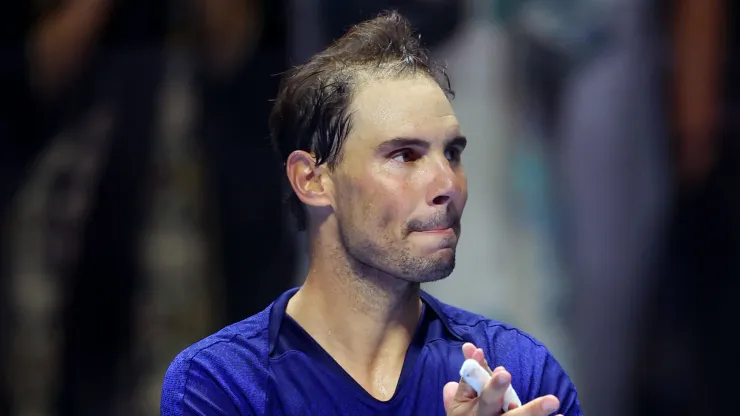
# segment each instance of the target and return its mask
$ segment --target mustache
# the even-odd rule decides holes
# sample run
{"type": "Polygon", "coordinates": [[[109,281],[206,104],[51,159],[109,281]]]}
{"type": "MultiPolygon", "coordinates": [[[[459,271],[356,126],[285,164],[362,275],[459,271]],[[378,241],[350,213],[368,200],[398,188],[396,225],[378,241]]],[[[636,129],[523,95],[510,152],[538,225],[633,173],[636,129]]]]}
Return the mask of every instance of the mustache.
{"type": "Polygon", "coordinates": [[[412,232],[427,231],[435,229],[442,229],[449,228],[458,229],[460,222],[460,216],[451,212],[439,212],[427,218],[423,219],[412,219],[407,224],[407,228],[408,232],[412,232]]]}

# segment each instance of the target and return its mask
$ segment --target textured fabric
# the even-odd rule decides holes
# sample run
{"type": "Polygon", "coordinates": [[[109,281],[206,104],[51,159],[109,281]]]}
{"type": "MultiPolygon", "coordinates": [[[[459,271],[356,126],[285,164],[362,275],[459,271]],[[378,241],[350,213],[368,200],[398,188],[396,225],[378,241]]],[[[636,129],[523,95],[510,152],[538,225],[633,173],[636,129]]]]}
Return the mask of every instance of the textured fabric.
{"type": "Polygon", "coordinates": [[[202,415],[444,415],[442,391],[446,382],[459,380],[459,369],[464,359],[461,349],[463,342],[471,342],[483,349],[491,366],[504,366],[511,372],[513,386],[524,403],[545,394],[555,394],[561,401],[560,413],[570,416],[582,415],[575,388],[566,373],[545,347],[529,335],[513,327],[444,304],[426,293],[422,294],[425,311],[411,346],[394,396],[387,402],[377,401],[363,389],[284,312],[287,302],[297,289],[291,289],[259,314],[225,328],[186,349],[176,357],[165,375],[161,406],[161,416],[202,415]]]}

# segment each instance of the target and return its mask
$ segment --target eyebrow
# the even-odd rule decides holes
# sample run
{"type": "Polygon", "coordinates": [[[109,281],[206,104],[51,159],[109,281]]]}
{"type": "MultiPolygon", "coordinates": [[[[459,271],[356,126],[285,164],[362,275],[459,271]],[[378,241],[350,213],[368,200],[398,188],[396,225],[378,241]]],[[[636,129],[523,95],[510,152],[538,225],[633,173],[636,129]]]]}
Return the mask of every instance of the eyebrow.
{"type": "MultiPolygon", "coordinates": [[[[387,151],[404,147],[418,147],[426,149],[430,148],[430,143],[428,141],[416,138],[406,138],[400,137],[388,140],[382,143],[378,147],[378,151],[387,151]]],[[[457,136],[445,141],[445,148],[453,147],[457,147],[461,149],[465,148],[467,144],[467,138],[463,136],[457,136]]]]}

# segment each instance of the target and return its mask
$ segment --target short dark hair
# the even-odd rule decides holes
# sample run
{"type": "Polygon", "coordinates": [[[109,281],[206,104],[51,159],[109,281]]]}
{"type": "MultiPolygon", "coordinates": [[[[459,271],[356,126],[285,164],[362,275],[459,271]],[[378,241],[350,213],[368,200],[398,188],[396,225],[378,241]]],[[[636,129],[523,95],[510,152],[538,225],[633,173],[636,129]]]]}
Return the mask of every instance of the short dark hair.
{"type": "MultiPolygon", "coordinates": [[[[339,161],[343,144],[352,128],[349,106],[358,74],[389,77],[422,74],[435,80],[451,100],[454,96],[445,67],[430,60],[428,52],[421,44],[419,35],[415,34],[408,21],[396,11],[382,13],[373,19],[357,24],[328,48],[314,56],[304,64],[296,67],[284,74],[269,120],[272,141],[283,163],[293,151],[303,150],[314,154],[317,166],[326,163],[331,170],[339,161]]],[[[293,191],[289,193],[288,202],[301,230],[306,228],[306,216],[304,208],[293,191]]]]}

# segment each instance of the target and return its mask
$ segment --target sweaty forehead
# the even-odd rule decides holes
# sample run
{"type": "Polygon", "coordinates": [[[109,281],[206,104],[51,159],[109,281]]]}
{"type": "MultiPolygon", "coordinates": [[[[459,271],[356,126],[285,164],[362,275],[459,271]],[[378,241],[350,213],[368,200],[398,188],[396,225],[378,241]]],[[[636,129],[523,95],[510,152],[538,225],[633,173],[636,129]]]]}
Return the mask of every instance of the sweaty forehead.
{"type": "Polygon", "coordinates": [[[399,137],[415,138],[432,141],[443,141],[448,138],[460,135],[459,125],[447,96],[434,80],[424,77],[410,77],[408,78],[372,80],[360,83],[351,103],[353,122],[352,135],[355,140],[348,140],[347,146],[373,146],[386,140],[399,137]]]}

